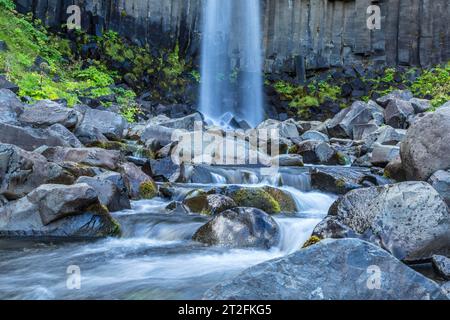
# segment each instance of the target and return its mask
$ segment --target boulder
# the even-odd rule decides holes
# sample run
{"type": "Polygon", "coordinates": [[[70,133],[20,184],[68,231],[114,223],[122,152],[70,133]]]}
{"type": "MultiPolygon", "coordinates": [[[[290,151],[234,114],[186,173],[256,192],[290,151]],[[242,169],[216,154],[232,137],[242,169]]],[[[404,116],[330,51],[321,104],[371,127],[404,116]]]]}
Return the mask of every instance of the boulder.
{"type": "Polygon", "coordinates": [[[193,236],[193,240],[202,243],[213,246],[222,246],[236,248],[261,248],[268,249],[275,245],[279,242],[280,236],[279,226],[271,216],[260,210],[253,208],[236,208],[234,209],[225,211],[219,214],[214,216],[212,220],[200,228],[193,236]]]}
{"type": "Polygon", "coordinates": [[[395,129],[390,126],[386,125],[381,127],[372,133],[371,133],[364,138],[364,144],[367,149],[370,150],[372,149],[374,144],[377,143],[383,145],[389,145],[394,146],[405,139],[407,131],[400,129],[395,129]]]}
{"type": "Polygon", "coordinates": [[[128,124],[126,120],[120,115],[116,113],[108,111],[94,109],[84,106],[79,105],[74,108],[80,112],[83,116],[80,126],[87,128],[96,128],[106,137],[111,140],[121,140],[124,136],[124,131],[128,128],[128,124]]]}
{"type": "Polygon", "coordinates": [[[151,177],[144,173],[141,168],[132,163],[127,162],[120,165],[120,171],[123,177],[126,186],[128,191],[129,197],[132,199],[151,199],[157,195],[157,188],[154,182],[151,177]]]}
{"type": "Polygon", "coordinates": [[[91,206],[98,204],[98,194],[96,190],[87,184],[77,184],[69,186],[50,184],[42,185],[28,194],[27,199],[38,208],[39,214],[43,225],[47,225],[55,221],[65,217],[78,214],[87,210],[91,206]]]}
{"type": "Polygon", "coordinates": [[[74,162],[80,164],[108,169],[109,170],[115,170],[118,168],[120,160],[120,151],[106,150],[99,148],[73,148],[51,147],[42,149],[41,154],[44,156],[50,161],[57,163],[70,162],[74,162]]]}
{"type": "Polygon", "coordinates": [[[298,143],[294,148],[297,154],[301,155],[303,159],[304,163],[311,164],[341,165],[345,165],[347,162],[346,156],[342,153],[336,150],[329,144],[321,141],[308,140],[298,143]]]}
{"type": "Polygon", "coordinates": [[[437,192],[428,183],[418,182],[405,182],[399,184],[353,190],[342,197],[333,204],[326,219],[319,224],[314,231],[313,235],[324,238],[356,237],[366,239],[379,245],[399,259],[409,262],[422,261],[430,258],[435,254],[445,254],[450,252],[450,214],[446,205],[437,192]]]}
{"type": "Polygon", "coordinates": [[[428,182],[433,188],[437,190],[449,207],[450,207],[450,170],[445,171],[443,170],[439,170],[432,175],[428,181],[428,182]]]}
{"type": "Polygon", "coordinates": [[[291,139],[300,137],[298,127],[294,120],[290,119],[287,120],[283,122],[277,120],[269,119],[260,124],[257,128],[259,130],[278,130],[280,138],[281,137],[291,139]]]}
{"type": "Polygon", "coordinates": [[[59,136],[61,138],[72,147],[75,148],[80,148],[84,147],[83,145],[77,137],[69,130],[64,126],[60,124],[55,124],[51,126],[47,129],[51,132],[54,133],[55,136],[59,136]]]}
{"type": "Polygon", "coordinates": [[[384,122],[383,111],[380,106],[377,105],[373,102],[366,103],[359,101],[353,103],[351,107],[345,109],[338,113],[332,120],[328,122],[327,127],[328,132],[331,137],[340,138],[353,138],[353,129],[355,125],[366,124],[372,121],[379,126],[384,122]]]}
{"type": "Polygon", "coordinates": [[[365,124],[358,124],[353,126],[353,139],[356,140],[363,140],[368,136],[379,129],[379,126],[373,123],[369,123],[365,124]]]}
{"type": "Polygon", "coordinates": [[[450,258],[443,256],[438,255],[434,255],[432,258],[432,264],[434,269],[442,278],[446,280],[450,280],[450,258]]]}
{"type": "Polygon", "coordinates": [[[46,158],[37,153],[29,152],[12,145],[0,144],[0,194],[11,200],[14,200],[23,197],[36,188],[43,184],[51,183],[70,184],[74,182],[74,178],[58,165],[54,163],[48,162],[46,158]]]}
{"type": "Polygon", "coordinates": [[[97,192],[99,200],[101,204],[106,206],[110,212],[114,212],[119,211],[126,209],[131,209],[131,206],[128,195],[128,191],[125,185],[124,181],[122,177],[119,173],[113,172],[107,172],[94,177],[81,177],[75,182],[78,184],[84,183],[90,186],[97,192]]]}
{"type": "Polygon", "coordinates": [[[153,144],[155,141],[159,144],[164,146],[169,144],[173,142],[173,135],[174,131],[173,129],[162,126],[160,125],[150,124],[145,127],[145,128],[142,132],[140,139],[142,143],[147,143],[147,141],[151,139],[153,144]]]}
{"type": "Polygon", "coordinates": [[[450,132],[450,105],[449,107],[439,108],[433,113],[429,113],[413,124],[408,131],[405,139],[401,145],[401,157],[406,176],[408,180],[417,180],[424,181],[428,180],[433,173],[437,171],[450,169],[450,135],[445,133],[450,132]]]}
{"type": "Polygon", "coordinates": [[[19,99],[12,91],[5,89],[0,89],[0,123],[5,123],[15,125],[17,125],[17,118],[20,114],[22,112],[23,106],[19,99]]]}
{"type": "Polygon", "coordinates": [[[270,214],[277,214],[283,211],[279,202],[268,192],[262,188],[247,188],[235,186],[231,186],[229,187],[225,187],[222,193],[234,200],[237,206],[244,207],[250,207],[259,209],[270,214]]]}
{"type": "Polygon", "coordinates": [[[163,159],[157,160],[149,160],[150,167],[150,171],[152,176],[156,181],[163,182],[183,182],[183,165],[178,165],[172,161],[171,156],[163,159]]]}
{"type": "Polygon", "coordinates": [[[383,250],[369,243],[356,239],[342,239],[338,240],[326,240],[288,256],[262,263],[246,270],[236,277],[217,286],[206,292],[203,299],[214,300],[412,300],[447,300],[446,296],[437,284],[406,266],[383,250]]]}
{"type": "Polygon", "coordinates": [[[432,108],[432,105],[430,100],[414,98],[408,101],[412,104],[412,105],[416,114],[423,113],[427,111],[432,108]]]}
{"type": "Polygon", "coordinates": [[[83,144],[88,145],[92,145],[97,144],[106,143],[109,141],[108,140],[105,135],[101,132],[101,130],[97,128],[92,126],[88,123],[83,123],[78,126],[74,132],[74,134],[83,144]]]}
{"type": "Polygon", "coordinates": [[[394,99],[390,101],[385,110],[384,113],[386,124],[391,126],[394,128],[402,129],[406,129],[409,125],[408,121],[410,117],[414,116],[415,112],[414,108],[411,102],[406,101],[402,100],[394,99]]]}
{"type": "Polygon", "coordinates": [[[404,90],[396,90],[387,95],[381,97],[377,99],[376,100],[377,103],[384,108],[386,108],[389,103],[393,100],[400,100],[409,101],[413,99],[413,95],[410,91],[404,90]]]}
{"type": "Polygon", "coordinates": [[[73,128],[78,123],[80,115],[76,110],[69,108],[63,106],[58,103],[48,100],[42,100],[34,104],[24,107],[23,112],[20,116],[19,119],[20,122],[36,127],[48,127],[55,124],[60,124],[67,128],[73,128]]]}
{"type": "Polygon", "coordinates": [[[285,155],[280,155],[273,158],[272,163],[273,165],[277,165],[283,167],[289,166],[292,167],[304,167],[303,158],[301,155],[291,154],[283,154],[285,155]]]}
{"type": "Polygon", "coordinates": [[[195,190],[187,195],[183,201],[183,205],[187,207],[191,212],[203,214],[208,215],[215,215],[227,210],[237,207],[237,205],[234,200],[229,197],[223,195],[217,194],[209,194],[201,190],[195,190]]]}
{"type": "Polygon", "coordinates": [[[373,165],[381,167],[385,167],[388,163],[396,159],[400,156],[400,147],[397,146],[383,145],[376,143],[375,143],[373,147],[372,155],[370,160],[373,165]]]}
{"type": "Polygon", "coordinates": [[[24,127],[12,125],[4,123],[0,123],[0,143],[13,144],[23,149],[28,151],[32,151],[42,146],[49,146],[54,147],[58,146],[63,147],[70,147],[70,143],[62,136],[58,133],[47,129],[36,129],[29,127],[24,127]]]}
{"type": "MultiPolygon", "coordinates": [[[[68,189],[68,199],[63,193],[61,189],[58,193],[62,198],[55,198],[50,195],[43,200],[42,204],[33,203],[26,197],[16,201],[8,203],[5,207],[0,208],[0,238],[43,238],[48,239],[49,237],[79,239],[88,239],[120,235],[120,228],[116,221],[111,217],[107,210],[97,203],[86,208],[81,203],[77,201],[77,195],[73,193],[73,189],[68,189]],[[49,224],[45,225],[42,220],[41,216],[47,217],[48,212],[50,212],[63,217],[49,224]],[[68,216],[69,208],[75,208],[77,202],[84,211],[78,212],[74,212],[68,216]],[[53,200],[56,207],[47,208],[53,200]],[[55,211],[57,207],[63,211],[61,215],[55,211]]],[[[88,198],[88,202],[92,201],[88,198]]]]}
{"type": "Polygon", "coordinates": [[[202,116],[198,113],[194,113],[192,114],[184,117],[173,119],[167,119],[169,120],[159,122],[158,124],[164,127],[174,129],[185,130],[190,131],[194,131],[195,126],[196,122],[203,126],[203,121],[202,116]]]}
{"type": "Polygon", "coordinates": [[[309,130],[302,134],[301,139],[304,140],[311,140],[318,141],[329,142],[329,140],[328,136],[320,132],[313,130],[309,130]]]}

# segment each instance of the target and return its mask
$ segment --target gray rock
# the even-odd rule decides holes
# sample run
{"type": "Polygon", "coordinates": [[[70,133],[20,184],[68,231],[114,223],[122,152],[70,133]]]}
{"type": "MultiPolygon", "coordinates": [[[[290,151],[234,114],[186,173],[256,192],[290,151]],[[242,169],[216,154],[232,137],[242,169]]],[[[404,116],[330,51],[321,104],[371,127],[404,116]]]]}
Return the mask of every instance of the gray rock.
{"type": "Polygon", "coordinates": [[[409,101],[412,105],[416,114],[423,113],[429,110],[432,106],[430,101],[425,99],[422,99],[414,98],[409,101]]]}
{"type": "Polygon", "coordinates": [[[183,182],[185,177],[184,178],[184,173],[183,165],[180,166],[172,161],[171,156],[163,159],[157,160],[150,160],[150,165],[152,176],[156,181],[173,182],[183,182]]]}
{"type": "Polygon", "coordinates": [[[377,105],[373,102],[366,103],[358,101],[353,103],[351,107],[345,109],[338,113],[327,125],[328,132],[331,137],[340,138],[353,138],[353,129],[355,125],[366,124],[372,121],[379,126],[384,122],[383,111],[380,106],[377,105]]]}
{"type": "Polygon", "coordinates": [[[404,169],[408,180],[417,180],[424,181],[428,180],[433,173],[439,170],[445,170],[450,169],[450,134],[444,134],[450,132],[450,106],[443,108],[439,108],[433,113],[429,113],[413,124],[408,131],[405,139],[401,145],[401,156],[404,169]]]}
{"type": "Polygon", "coordinates": [[[385,110],[384,113],[386,124],[392,126],[393,128],[404,129],[408,128],[408,121],[411,116],[414,116],[415,112],[414,108],[411,102],[406,101],[402,100],[394,99],[390,101],[385,110]]]}
{"type": "Polygon", "coordinates": [[[22,112],[23,106],[19,99],[17,97],[12,91],[5,89],[0,89],[0,123],[5,123],[15,125],[17,125],[17,118],[20,114],[22,112]]]}
{"type": "Polygon", "coordinates": [[[160,125],[167,128],[176,129],[182,130],[193,131],[196,123],[203,125],[203,121],[202,117],[199,113],[195,113],[185,117],[173,119],[170,119],[166,121],[162,121],[158,124],[160,125]]]}
{"type": "Polygon", "coordinates": [[[402,164],[400,156],[390,162],[389,163],[385,168],[385,175],[390,178],[396,180],[394,181],[401,182],[406,181],[406,174],[402,164]]]}
{"type": "Polygon", "coordinates": [[[274,165],[279,164],[277,165],[286,167],[284,166],[300,167],[304,166],[303,159],[304,158],[300,155],[292,154],[288,154],[284,155],[280,155],[274,158],[272,162],[274,165]]]}
{"type": "Polygon", "coordinates": [[[58,135],[72,147],[75,148],[80,148],[84,147],[83,145],[77,137],[70,131],[64,126],[60,124],[54,124],[48,128],[49,131],[55,133],[53,134],[58,135]]]}
{"type": "Polygon", "coordinates": [[[0,194],[11,200],[15,200],[24,196],[42,184],[51,183],[55,183],[70,184],[74,182],[73,178],[57,164],[48,162],[46,158],[37,153],[29,152],[12,145],[0,144],[0,194]]]}
{"type": "Polygon", "coordinates": [[[24,112],[20,115],[19,120],[20,122],[36,127],[48,127],[54,124],[58,124],[62,125],[67,128],[73,128],[78,123],[80,115],[76,110],[69,108],[63,106],[58,103],[48,100],[42,100],[32,105],[24,107],[24,112]]]}
{"type": "Polygon", "coordinates": [[[42,224],[39,204],[34,204],[26,197],[19,200],[8,203],[8,205],[0,209],[0,237],[25,238],[44,238],[53,237],[62,238],[87,239],[119,235],[120,229],[117,224],[108,212],[98,211],[95,205],[84,212],[78,212],[55,221],[47,225],[42,224]]]}
{"type": "Polygon", "coordinates": [[[145,128],[142,132],[140,139],[142,143],[147,143],[148,140],[152,140],[152,142],[157,141],[159,144],[164,146],[174,142],[173,139],[174,130],[173,129],[162,126],[160,125],[150,124],[145,127],[145,128]]]}
{"type": "Polygon", "coordinates": [[[213,215],[218,214],[229,209],[237,207],[237,205],[233,199],[224,195],[218,194],[209,194],[202,190],[195,190],[187,195],[183,201],[183,205],[187,207],[190,212],[208,215],[213,215]]]}
{"type": "Polygon", "coordinates": [[[83,119],[79,125],[88,128],[97,128],[103,135],[109,139],[114,140],[119,140],[123,138],[125,130],[128,128],[128,124],[126,120],[120,115],[116,113],[107,111],[101,110],[92,109],[86,106],[79,106],[81,105],[75,107],[76,110],[83,114],[83,119]]]}
{"type": "Polygon", "coordinates": [[[449,207],[450,207],[450,171],[439,170],[432,175],[428,181],[428,183],[432,185],[434,189],[436,189],[438,192],[442,197],[449,207]]]}
{"type": "Polygon", "coordinates": [[[122,177],[119,173],[113,172],[107,172],[94,177],[80,177],[75,183],[83,183],[87,184],[96,190],[99,199],[101,204],[106,206],[110,212],[114,212],[119,211],[126,209],[131,209],[131,206],[128,195],[128,191],[125,185],[124,181],[122,177]]]}
{"type": "Polygon", "coordinates": [[[433,267],[438,274],[446,280],[450,280],[450,259],[444,256],[434,255],[432,258],[432,263],[433,267]]]}
{"type": "Polygon", "coordinates": [[[140,199],[141,197],[140,186],[141,188],[142,183],[147,182],[154,183],[151,177],[144,173],[139,167],[132,163],[127,162],[120,165],[120,171],[121,173],[128,191],[129,197],[132,199],[140,199]]]}
{"type": "Polygon", "coordinates": [[[309,130],[311,131],[306,131],[301,137],[302,140],[313,140],[318,141],[329,142],[329,140],[328,136],[320,132],[313,130],[309,130]]]}
{"type": "Polygon", "coordinates": [[[203,299],[218,300],[387,300],[423,300],[448,299],[437,284],[406,266],[383,250],[369,243],[355,239],[342,239],[340,240],[325,240],[306,249],[301,250],[289,256],[262,263],[244,271],[234,279],[225,282],[206,292],[203,299]],[[377,275],[381,277],[378,282],[377,275]]]}
{"type": "Polygon", "coordinates": [[[98,204],[98,194],[96,190],[87,184],[78,184],[67,186],[52,184],[45,185],[42,185],[27,195],[27,199],[38,208],[41,219],[43,225],[47,225],[55,221],[65,217],[78,214],[87,210],[91,206],[98,204]]]}
{"type": "Polygon", "coordinates": [[[56,132],[46,129],[36,129],[29,127],[22,127],[8,124],[4,123],[0,123],[0,143],[13,144],[23,149],[28,151],[32,151],[42,146],[52,146],[70,147],[69,142],[65,140],[63,136],[56,132]]]}
{"type": "Polygon", "coordinates": [[[430,258],[435,254],[445,254],[450,252],[450,215],[447,207],[437,192],[428,183],[418,182],[405,182],[398,184],[354,190],[348,193],[333,204],[326,219],[318,225],[314,231],[314,235],[323,238],[331,238],[342,237],[343,233],[351,237],[360,237],[378,244],[399,259],[407,261],[422,261],[430,258]],[[343,232],[333,226],[337,224],[346,226],[352,232],[343,232]]]}
{"type": "Polygon", "coordinates": [[[283,122],[277,120],[269,119],[258,125],[257,129],[262,130],[260,129],[271,130],[278,130],[280,138],[281,137],[291,139],[300,137],[297,124],[291,119],[287,120],[283,122]]]}
{"type": "Polygon", "coordinates": [[[450,299],[450,281],[449,281],[445,283],[441,286],[442,291],[447,294],[448,299],[450,299]]]}
{"type": "Polygon", "coordinates": [[[374,132],[376,132],[379,128],[379,126],[373,123],[370,123],[366,124],[358,124],[353,126],[353,139],[356,140],[363,140],[369,135],[374,132]]]}
{"type": "Polygon", "coordinates": [[[101,132],[101,130],[97,128],[92,126],[88,123],[82,123],[75,129],[74,134],[80,141],[81,142],[86,145],[92,145],[105,143],[109,142],[105,135],[101,132]]]}
{"type": "Polygon", "coordinates": [[[396,159],[400,156],[400,147],[397,146],[383,145],[376,143],[373,147],[372,155],[370,160],[373,165],[381,167],[385,167],[388,163],[396,159]]]}
{"type": "MultiPolygon", "coordinates": [[[[4,75],[0,75],[0,89],[10,90],[11,91],[17,94],[18,93],[20,89],[18,85],[8,80],[4,75]]],[[[2,41],[0,41],[0,53],[2,50],[2,41]]]]}
{"type": "Polygon", "coordinates": [[[346,157],[341,153],[336,150],[326,142],[309,140],[308,141],[304,141],[297,144],[297,154],[302,155],[304,163],[311,164],[317,164],[338,165],[336,164],[345,165],[346,163],[346,157]]]}
{"type": "Polygon", "coordinates": [[[409,101],[413,99],[413,95],[410,91],[406,90],[404,91],[400,90],[396,90],[391,93],[380,98],[376,100],[377,103],[384,108],[386,108],[391,101],[396,100],[400,100],[409,101]]]}
{"type": "Polygon", "coordinates": [[[107,150],[99,148],[72,148],[50,147],[42,150],[41,154],[47,158],[48,160],[56,163],[73,162],[89,166],[104,168],[109,170],[113,170],[117,169],[120,161],[120,151],[107,150]]]}
{"type": "Polygon", "coordinates": [[[249,208],[237,208],[225,211],[217,215],[209,222],[198,230],[193,237],[193,240],[199,242],[209,245],[230,247],[237,248],[245,248],[249,247],[256,248],[270,248],[278,243],[280,235],[279,227],[275,220],[269,215],[259,209],[249,208]]]}

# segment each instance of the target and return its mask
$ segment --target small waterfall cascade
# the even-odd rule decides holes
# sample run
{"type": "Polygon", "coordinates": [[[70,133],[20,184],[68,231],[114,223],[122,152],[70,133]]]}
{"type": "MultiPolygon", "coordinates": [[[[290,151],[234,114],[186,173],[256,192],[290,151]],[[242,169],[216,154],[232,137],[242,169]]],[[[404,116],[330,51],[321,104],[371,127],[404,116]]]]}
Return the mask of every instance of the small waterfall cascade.
{"type": "Polygon", "coordinates": [[[209,122],[224,127],[229,127],[244,120],[250,127],[255,127],[264,119],[263,96],[261,28],[260,0],[205,0],[202,34],[201,73],[200,110],[209,122]]]}

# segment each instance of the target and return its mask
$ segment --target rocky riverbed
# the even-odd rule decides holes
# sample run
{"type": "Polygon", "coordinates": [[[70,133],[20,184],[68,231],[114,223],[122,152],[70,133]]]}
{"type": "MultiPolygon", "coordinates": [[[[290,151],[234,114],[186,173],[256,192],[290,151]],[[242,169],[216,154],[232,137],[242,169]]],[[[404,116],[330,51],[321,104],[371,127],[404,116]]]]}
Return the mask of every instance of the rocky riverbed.
{"type": "Polygon", "coordinates": [[[0,297],[10,299],[24,298],[41,299],[109,298],[128,299],[218,299],[447,299],[449,291],[450,223],[449,205],[450,175],[450,103],[431,111],[429,101],[414,98],[410,92],[398,91],[369,102],[357,101],[327,121],[266,120],[256,128],[261,131],[275,130],[278,136],[263,139],[267,148],[259,148],[252,139],[254,132],[246,123],[230,117],[224,129],[205,123],[202,115],[193,111],[178,117],[150,113],[146,121],[131,124],[114,111],[80,105],[70,108],[62,103],[45,100],[26,105],[10,90],[0,89],[0,279],[0,297]],[[66,288],[66,269],[73,264],[79,266],[83,276],[81,290],[71,291],[66,288]],[[229,163],[223,147],[229,141],[244,153],[233,153],[229,163]],[[199,134],[202,142],[200,155],[194,142],[199,134]],[[258,161],[248,164],[249,157],[258,161]]]}

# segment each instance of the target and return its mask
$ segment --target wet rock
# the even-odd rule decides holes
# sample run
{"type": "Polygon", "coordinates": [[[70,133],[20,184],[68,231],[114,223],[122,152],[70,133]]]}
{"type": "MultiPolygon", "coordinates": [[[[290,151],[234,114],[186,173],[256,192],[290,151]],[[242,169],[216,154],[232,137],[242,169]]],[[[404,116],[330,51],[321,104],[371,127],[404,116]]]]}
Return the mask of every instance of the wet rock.
{"type": "MultiPolygon", "coordinates": [[[[128,163],[120,164],[120,172],[121,172],[126,186],[128,190],[129,198],[133,199],[152,198],[150,193],[157,193],[156,187],[151,177],[144,173],[141,168],[132,163],[128,163]],[[149,190],[148,187],[152,187],[153,190],[149,190]]],[[[153,194],[153,198],[154,196],[157,194],[153,194]]]]}
{"type": "Polygon", "coordinates": [[[229,209],[237,207],[237,205],[234,200],[226,196],[218,194],[209,194],[201,190],[196,190],[196,191],[189,193],[184,200],[183,203],[191,212],[209,215],[213,215],[218,214],[229,209]]]}
{"type": "Polygon", "coordinates": [[[316,227],[313,234],[321,238],[333,238],[342,236],[342,232],[335,234],[333,222],[346,226],[352,231],[353,235],[347,232],[347,236],[364,238],[379,245],[399,259],[410,262],[429,259],[435,254],[445,254],[450,252],[450,216],[447,206],[437,192],[428,184],[421,182],[405,182],[398,184],[354,190],[348,193],[333,204],[326,219],[316,227]]]}
{"type": "Polygon", "coordinates": [[[157,181],[164,182],[182,182],[184,179],[182,166],[174,163],[170,157],[158,160],[150,160],[150,169],[152,177],[157,181]]]}
{"type": "Polygon", "coordinates": [[[168,211],[168,214],[183,214],[181,215],[189,214],[190,212],[189,208],[187,207],[182,203],[178,201],[174,201],[165,207],[166,211],[168,211]]]}
{"type": "Polygon", "coordinates": [[[114,212],[119,211],[126,209],[131,209],[131,205],[128,196],[128,191],[126,187],[122,177],[119,173],[111,172],[107,172],[94,177],[80,177],[76,182],[77,184],[84,183],[92,187],[97,193],[101,204],[106,206],[110,212],[114,212]]]}
{"type": "Polygon", "coordinates": [[[0,123],[5,123],[15,125],[17,125],[17,119],[23,109],[23,105],[18,98],[12,91],[5,89],[0,89],[0,123]]]}
{"type": "Polygon", "coordinates": [[[69,162],[73,162],[89,166],[104,168],[110,170],[115,170],[118,168],[120,160],[120,151],[105,150],[100,148],[73,148],[51,147],[42,149],[41,154],[44,156],[50,161],[57,163],[69,162]]]}
{"type": "Polygon", "coordinates": [[[373,102],[366,103],[358,101],[353,103],[351,107],[345,109],[338,113],[327,125],[328,132],[331,137],[340,138],[353,138],[353,129],[355,125],[366,124],[372,121],[377,125],[381,125],[384,121],[383,111],[380,106],[377,105],[373,102]]]}
{"type": "Polygon", "coordinates": [[[30,106],[24,107],[24,112],[20,115],[19,120],[20,122],[36,127],[48,127],[55,124],[60,124],[67,128],[73,128],[78,123],[80,115],[76,110],[69,108],[63,106],[58,103],[48,100],[42,100],[30,106]]]}
{"type": "Polygon", "coordinates": [[[42,146],[49,146],[53,147],[57,146],[64,147],[70,147],[69,142],[65,140],[63,136],[62,136],[57,132],[46,129],[36,129],[29,127],[23,127],[11,125],[4,123],[0,123],[0,143],[13,144],[23,149],[28,151],[32,151],[42,146]]]}
{"type": "Polygon", "coordinates": [[[414,123],[408,131],[405,139],[401,145],[401,157],[406,176],[408,180],[417,180],[424,181],[428,180],[433,173],[439,170],[445,170],[450,169],[450,135],[445,133],[450,132],[450,105],[449,107],[439,108],[433,113],[428,113],[419,120],[414,123]]]}
{"type": "Polygon", "coordinates": [[[448,299],[437,284],[406,266],[383,250],[369,243],[355,239],[342,239],[340,240],[326,240],[288,256],[263,263],[243,271],[240,275],[213,288],[206,292],[203,299],[220,300],[345,300],[399,300],[408,299],[421,300],[448,299]],[[381,271],[381,281],[377,281],[374,275],[381,271]]]}
{"type": "Polygon", "coordinates": [[[231,186],[224,189],[224,194],[233,199],[238,206],[243,207],[250,207],[259,209],[270,214],[276,214],[282,211],[280,204],[272,195],[262,188],[248,188],[231,186]]]}
{"type": "Polygon", "coordinates": [[[274,165],[278,165],[284,167],[288,166],[297,167],[303,167],[304,165],[302,156],[294,154],[288,154],[286,155],[281,155],[274,158],[272,162],[274,165]]]}
{"type": "Polygon", "coordinates": [[[280,235],[279,227],[274,219],[264,212],[254,208],[237,208],[225,211],[217,215],[209,222],[198,230],[193,237],[193,240],[199,242],[209,245],[216,246],[221,246],[237,248],[261,248],[268,249],[278,243],[280,235]]]}
{"type": "Polygon", "coordinates": [[[51,183],[71,184],[74,180],[72,176],[65,171],[57,164],[48,162],[46,158],[37,153],[29,152],[12,145],[4,144],[0,144],[0,194],[11,200],[15,200],[24,196],[42,184],[51,183]]]}
{"type": "Polygon", "coordinates": [[[415,112],[413,105],[410,102],[402,100],[394,99],[389,102],[384,112],[384,115],[386,120],[386,124],[391,126],[394,128],[402,129],[406,129],[409,125],[408,121],[410,117],[414,116],[415,112]]]}
{"type": "Polygon", "coordinates": [[[449,207],[450,207],[450,170],[444,171],[445,170],[441,170],[436,172],[432,175],[428,181],[434,189],[436,189],[438,192],[442,197],[449,207]]]}
{"type": "Polygon", "coordinates": [[[92,109],[86,106],[79,105],[74,108],[83,115],[83,119],[79,125],[86,128],[95,128],[107,138],[111,140],[121,140],[124,136],[124,131],[128,128],[128,124],[126,120],[120,115],[113,112],[106,111],[100,110],[92,109]]]}
{"type": "Polygon", "coordinates": [[[443,278],[446,280],[450,280],[450,258],[444,256],[434,255],[432,258],[432,263],[433,267],[438,274],[443,278]]]}

